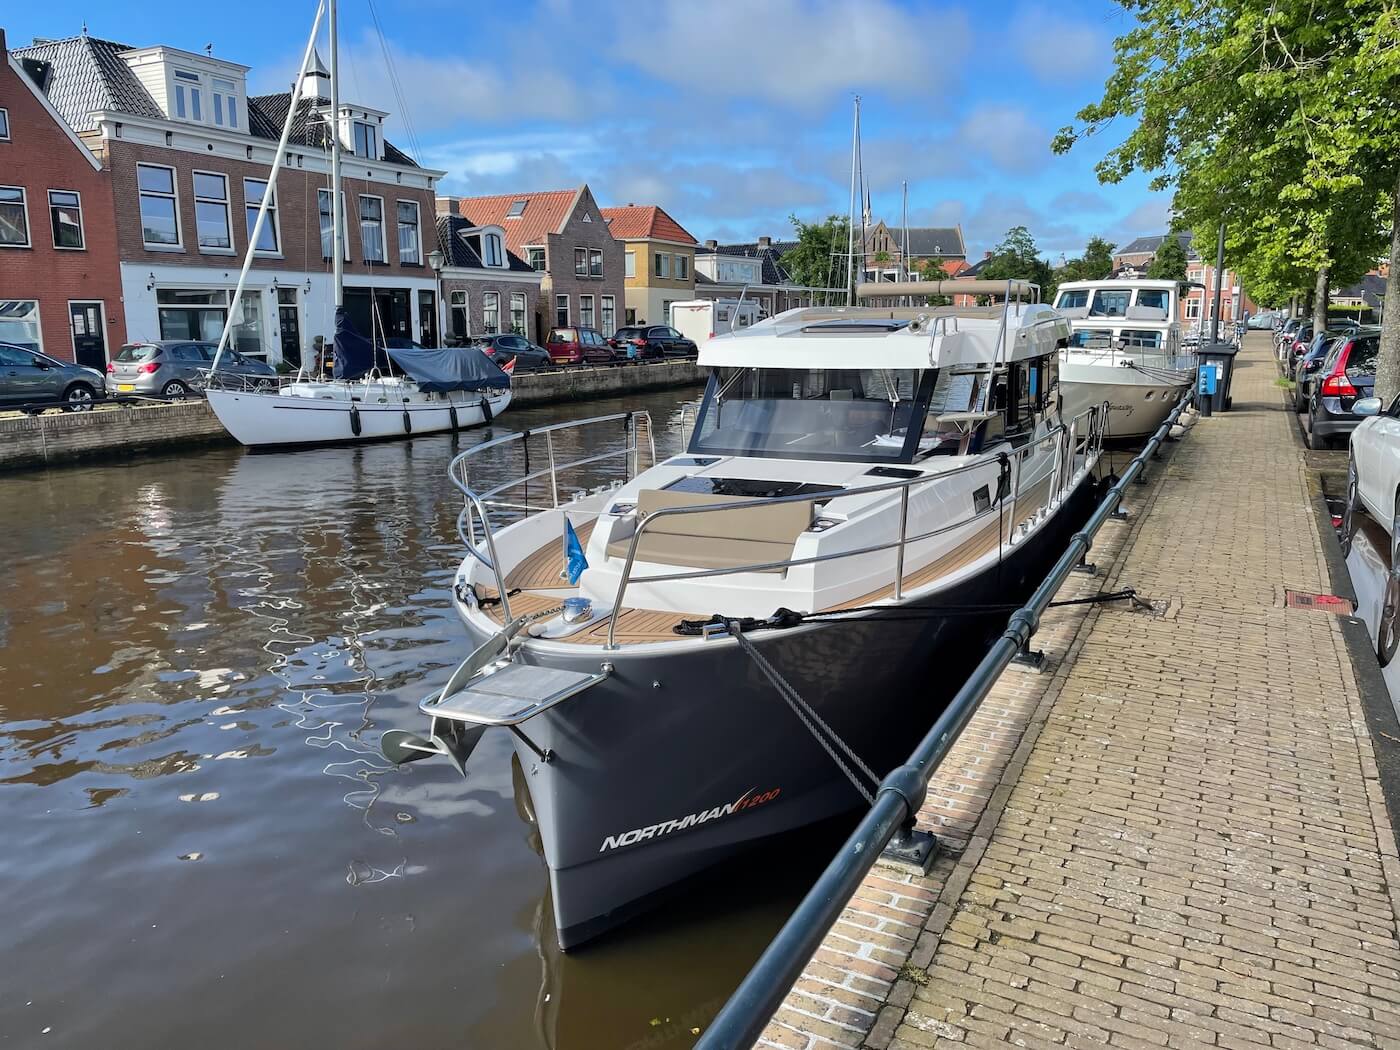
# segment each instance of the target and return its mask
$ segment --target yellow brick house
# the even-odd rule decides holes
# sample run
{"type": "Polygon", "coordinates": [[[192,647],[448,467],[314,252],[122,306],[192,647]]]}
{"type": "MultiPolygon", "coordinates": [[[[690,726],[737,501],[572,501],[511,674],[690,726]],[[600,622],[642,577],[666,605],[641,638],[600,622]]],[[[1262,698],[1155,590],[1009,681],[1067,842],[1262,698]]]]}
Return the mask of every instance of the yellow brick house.
{"type": "Polygon", "coordinates": [[[613,236],[624,244],[625,324],[669,324],[669,308],[671,303],[695,298],[694,256],[697,245],[696,239],[660,207],[629,204],[622,207],[602,208],[601,212],[613,236]]]}

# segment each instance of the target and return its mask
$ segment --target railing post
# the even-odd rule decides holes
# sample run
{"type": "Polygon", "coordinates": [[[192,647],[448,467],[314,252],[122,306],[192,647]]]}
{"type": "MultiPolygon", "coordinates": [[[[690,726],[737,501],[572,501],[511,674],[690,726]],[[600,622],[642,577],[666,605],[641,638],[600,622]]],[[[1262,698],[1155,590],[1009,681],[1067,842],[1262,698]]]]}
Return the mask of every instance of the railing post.
{"type": "Polygon", "coordinates": [[[895,601],[902,600],[905,551],[905,539],[907,531],[907,517],[909,494],[909,485],[901,487],[899,540],[897,548],[895,588],[895,601]]]}
{"type": "Polygon", "coordinates": [[[553,502],[553,506],[556,510],[559,505],[559,500],[557,476],[552,438],[552,431],[546,431],[547,446],[553,502]]]}

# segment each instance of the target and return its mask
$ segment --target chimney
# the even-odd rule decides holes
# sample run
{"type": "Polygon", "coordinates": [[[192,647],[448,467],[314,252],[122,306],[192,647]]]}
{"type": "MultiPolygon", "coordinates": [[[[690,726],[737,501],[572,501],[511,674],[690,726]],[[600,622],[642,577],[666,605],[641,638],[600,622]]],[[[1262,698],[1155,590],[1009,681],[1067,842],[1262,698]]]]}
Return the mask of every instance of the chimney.
{"type": "Polygon", "coordinates": [[[435,210],[437,215],[450,215],[457,214],[460,210],[459,206],[460,198],[451,196],[439,196],[435,198],[435,210]]]}
{"type": "Polygon", "coordinates": [[[993,254],[992,250],[986,250],[984,254],[984,258],[988,259],[992,258],[993,254]]]}
{"type": "Polygon", "coordinates": [[[3,60],[7,54],[7,43],[3,27],[0,27],[0,60],[3,60]]]}
{"type": "Polygon", "coordinates": [[[713,239],[709,239],[704,242],[704,247],[711,252],[717,250],[718,246],[717,240],[713,239]]]}
{"type": "Polygon", "coordinates": [[[767,236],[762,236],[758,238],[758,248],[771,248],[771,238],[767,236]]]}

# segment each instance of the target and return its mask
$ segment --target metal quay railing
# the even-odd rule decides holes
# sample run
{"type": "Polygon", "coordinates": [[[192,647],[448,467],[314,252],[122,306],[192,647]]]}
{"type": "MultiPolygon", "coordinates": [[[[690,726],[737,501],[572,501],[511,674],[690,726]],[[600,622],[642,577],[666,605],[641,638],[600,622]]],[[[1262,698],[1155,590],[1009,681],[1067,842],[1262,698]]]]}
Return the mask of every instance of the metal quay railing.
{"type": "Polygon", "coordinates": [[[1088,553],[1097,532],[1122,503],[1124,494],[1159,448],[1191,398],[1186,395],[1125,470],[1027,602],[1012,615],[1004,631],[906,761],[883,779],[874,803],[698,1041],[694,1050],[746,1050],[755,1043],[861,882],[893,835],[916,815],[923,802],[929,780],[1007,666],[1038,629],[1042,617],[1059,588],[1088,553]]]}
{"type": "Polygon", "coordinates": [[[1010,452],[993,452],[948,471],[851,489],[839,489],[777,497],[751,498],[727,503],[657,509],[639,520],[632,535],[609,619],[608,635],[604,649],[616,650],[615,627],[629,583],[658,583],[793,568],[895,549],[894,601],[903,600],[905,554],[908,544],[920,542],[972,524],[995,513],[1009,516],[1008,546],[1015,543],[1016,512],[1025,460],[1031,452],[1056,441],[1055,460],[1051,470],[1050,503],[1062,497],[1077,478],[1074,464],[1082,453],[1087,467],[1091,455],[1101,450],[1107,407],[1092,406],[1068,424],[1062,423],[1010,452]],[[810,557],[631,578],[640,536],[659,518],[698,513],[718,513],[791,503],[814,502],[895,491],[900,493],[899,536],[892,542],[869,545],[810,557]],[[909,494],[914,487],[935,484],[966,473],[1005,464],[1010,513],[1001,492],[986,510],[913,537],[907,534],[909,494]],[[1087,417],[1090,425],[1079,448],[1078,423],[1087,417]]]}
{"type": "Polygon", "coordinates": [[[523,511],[526,515],[560,506],[559,476],[561,472],[620,458],[624,458],[629,479],[641,473],[639,431],[644,429],[652,466],[658,461],[649,412],[635,411],[576,420],[507,434],[474,446],[456,455],[449,465],[449,480],[464,495],[464,505],[457,518],[458,535],[470,554],[494,573],[506,623],[512,619],[507,590],[496,552],[488,508],[523,511]],[[623,446],[563,463],[557,461],[554,437],[561,432],[621,421],[627,438],[623,446]],[[526,472],[478,494],[472,489],[467,471],[471,459],[487,451],[519,443],[526,457],[526,472]],[[529,502],[528,489],[523,503],[496,498],[502,493],[548,476],[552,503],[547,507],[537,507],[529,502]],[[547,466],[533,471],[529,470],[529,439],[540,436],[545,438],[547,466]],[[478,520],[484,533],[485,553],[479,549],[476,534],[478,520]]]}

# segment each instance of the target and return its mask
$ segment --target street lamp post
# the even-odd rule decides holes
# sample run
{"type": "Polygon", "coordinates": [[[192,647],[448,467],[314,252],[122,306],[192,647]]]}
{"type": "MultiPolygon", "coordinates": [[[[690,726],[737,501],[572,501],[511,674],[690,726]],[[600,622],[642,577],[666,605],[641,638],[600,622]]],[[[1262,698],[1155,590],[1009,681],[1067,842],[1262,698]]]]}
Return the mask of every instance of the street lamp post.
{"type": "Polygon", "coordinates": [[[439,346],[445,345],[442,303],[442,272],[446,259],[444,254],[439,248],[434,248],[428,255],[428,262],[435,275],[435,300],[436,322],[434,328],[434,333],[439,346]]]}

